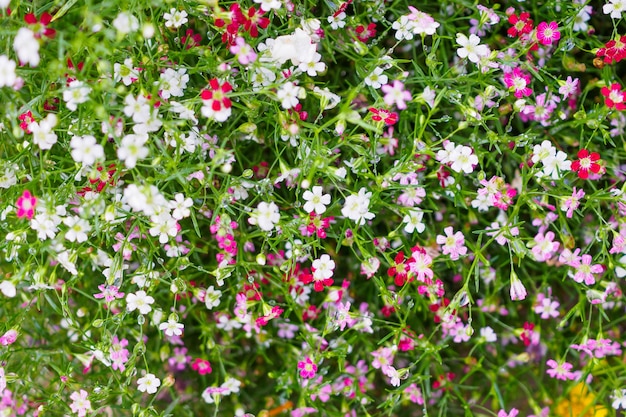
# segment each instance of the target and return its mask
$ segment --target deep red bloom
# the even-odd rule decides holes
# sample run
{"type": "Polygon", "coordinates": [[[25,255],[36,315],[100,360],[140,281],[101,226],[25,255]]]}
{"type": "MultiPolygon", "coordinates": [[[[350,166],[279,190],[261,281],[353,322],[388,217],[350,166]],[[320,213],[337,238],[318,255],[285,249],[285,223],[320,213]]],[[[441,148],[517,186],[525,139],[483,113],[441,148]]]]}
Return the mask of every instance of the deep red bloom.
{"type": "Polygon", "coordinates": [[[383,121],[388,126],[394,125],[398,120],[398,114],[395,112],[391,112],[387,110],[382,108],[378,109],[372,107],[368,109],[372,114],[372,120],[377,121],[383,121]]]}
{"type": "Polygon", "coordinates": [[[186,50],[199,45],[202,38],[200,33],[194,34],[194,33],[192,29],[187,29],[185,33],[186,34],[181,37],[181,43],[185,46],[186,50]]]}
{"type": "Polygon", "coordinates": [[[610,88],[604,87],[601,89],[601,93],[605,98],[605,104],[610,108],[614,108],[620,111],[626,109],[626,92],[622,91],[622,87],[619,83],[615,83],[610,86],[610,88]]]}
{"type": "Polygon", "coordinates": [[[102,165],[97,165],[98,176],[94,178],[89,178],[89,182],[96,185],[96,191],[100,192],[104,189],[107,184],[114,185],[114,175],[116,171],[115,164],[110,164],[105,171],[102,165]]]}
{"type": "Polygon", "coordinates": [[[244,29],[249,32],[251,36],[256,38],[259,34],[258,27],[265,29],[269,26],[270,22],[270,18],[263,17],[263,11],[254,7],[250,7],[247,12],[247,16],[241,14],[244,29]]]}
{"type": "Polygon", "coordinates": [[[371,38],[375,37],[376,35],[376,25],[375,23],[371,23],[366,27],[363,25],[358,25],[355,30],[357,37],[360,41],[364,43],[366,42],[371,38]]]}
{"type": "Polygon", "coordinates": [[[601,166],[596,162],[601,159],[599,154],[595,152],[590,153],[587,149],[583,149],[578,152],[578,157],[579,159],[572,162],[571,167],[572,171],[577,172],[579,178],[583,179],[587,179],[589,175],[589,171],[597,173],[601,170],[601,166]]]}
{"type": "Polygon", "coordinates": [[[512,26],[507,30],[507,34],[511,37],[519,36],[522,34],[527,34],[531,32],[533,28],[533,20],[529,19],[530,15],[528,12],[523,12],[518,16],[514,14],[509,16],[508,21],[512,26]]]}
{"type": "Polygon", "coordinates": [[[203,89],[201,92],[201,96],[202,100],[211,101],[211,106],[214,111],[219,112],[223,107],[227,109],[232,106],[231,100],[225,95],[232,90],[232,87],[226,80],[221,86],[217,78],[212,78],[209,82],[210,89],[203,89]]]}
{"type": "Polygon", "coordinates": [[[52,21],[52,16],[48,12],[44,12],[38,20],[33,13],[29,13],[25,15],[24,19],[26,23],[30,25],[35,37],[40,38],[44,36],[51,39],[55,36],[56,32],[54,29],[46,27],[52,21]]]}
{"type": "Polygon", "coordinates": [[[619,38],[615,40],[611,40],[606,43],[604,47],[599,49],[596,54],[597,57],[603,57],[604,64],[609,64],[616,63],[620,61],[626,57],[626,35],[624,35],[619,38]]]}
{"type": "Polygon", "coordinates": [[[399,252],[395,257],[394,262],[388,270],[387,272],[389,277],[394,277],[394,283],[398,286],[403,286],[407,281],[411,281],[408,278],[409,267],[405,261],[405,255],[403,252],[399,252]]]}
{"type": "Polygon", "coordinates": [[[32,133],[28,128],[28,127],[34,120],[34,118],[32,113],[30,110],[26,112],[19,115],[18,117],[20,121],[20,127],[24,132],[29,134],[32,133]]]}

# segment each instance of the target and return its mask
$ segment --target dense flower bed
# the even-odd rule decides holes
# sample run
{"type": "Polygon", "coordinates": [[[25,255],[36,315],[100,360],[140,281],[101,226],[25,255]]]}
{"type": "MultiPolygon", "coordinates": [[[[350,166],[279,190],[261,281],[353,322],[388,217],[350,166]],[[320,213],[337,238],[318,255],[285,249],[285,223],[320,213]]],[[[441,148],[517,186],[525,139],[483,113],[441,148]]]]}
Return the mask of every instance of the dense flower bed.
{"type": "Polygon", "coordinates": [[[0,227],[1,233],[0,416],[423,416],[611,416],[626,410],[626,377],[623,279],[626,275],[626,174],[624,60],[626,53],[625,1],[502,1],[489,6],[464,2],[243,0],[237,3],[208,0],[157,2],[0,0],[3,51],[0,55],[0,227]]]}

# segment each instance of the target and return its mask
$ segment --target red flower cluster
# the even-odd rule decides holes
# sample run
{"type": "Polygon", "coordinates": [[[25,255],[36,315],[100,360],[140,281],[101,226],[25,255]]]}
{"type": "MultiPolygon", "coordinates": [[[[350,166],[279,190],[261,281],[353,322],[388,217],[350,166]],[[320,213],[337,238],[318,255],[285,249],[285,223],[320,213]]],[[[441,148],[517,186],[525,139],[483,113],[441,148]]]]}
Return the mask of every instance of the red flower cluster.
{"type": "Polygon", "coordinates": [[[371,38],[372,38],[376,36],[376,25],[375,23],[371,23],[366,27],[363,25],[358,25],[355,29],[356,34],[359,41],[365,43],[371,38]]]}
{"type": "Polygon", "coordinates": [[[603,58],[603,62],[606,64],[611,64],[616,63],[620,61],[626,57],[626,35],[624,35],[619,38],[615,40],[611,40],[606,43],[604,47],[599,49],[596,54],[596,57],[603,58]]]}
{"type": "Polygon", "coordinates": [[[398,120],[398,114],[395,112],[391,112],[383,108],[377,109],[373,107],[369,107],[369,111],[373,114],[371,119],[377,122],[382,121],[388,126],[396,124],[398,120]]]}
{"type": "Polygon", "coordinates": [[[222,36],[222,42],[231,45],[233,45],[241,27],[252,36],[256,38],[259,34],[258,27],[265,29],[269,26],[271,20],[263,16],[263,11],[259,9],[258,10],[253,6],[249,8],[247,12],[242,11],[240,6],[236,2],[230,6],[229,16],[225,19],[219,18],[215,20],[215,25],[220,28],[225,27],[226,29],[222,36]]]}
{"type": "Polygon", "coordinates": [[[38,20],[33,13],[29,13],[24,16],[24,19],[27,24],[30,25],[32,31],[33,31],[36,38],[40,38],[43,36],[51,39],[55,37],[56,33],[54,29],[46,27],[52,21],[52,15],[46,12],[44,12],[38,20]]]}

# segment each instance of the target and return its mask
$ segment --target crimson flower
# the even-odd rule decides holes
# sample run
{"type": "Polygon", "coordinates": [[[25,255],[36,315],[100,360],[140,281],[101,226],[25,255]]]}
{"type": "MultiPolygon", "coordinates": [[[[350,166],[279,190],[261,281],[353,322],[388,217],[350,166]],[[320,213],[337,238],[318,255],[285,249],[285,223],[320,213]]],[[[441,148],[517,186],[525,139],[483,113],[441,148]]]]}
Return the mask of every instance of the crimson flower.
{"type": "Polygon", "coordinates": [[[587,179],[589,175],[589,171],[597,173],[601,170],[601,166],[596,162],[601,159],[599,154],[595,152],[590,153],[587,149],[582,149],[577,154],[579,159],[572,162],[571,167],[572,171],[578,172],[578,177],[582,179],[587,179]]]}
{"type": "Polygon", "coordinates": [[[181,37],[181,43],[185,46],[186,50],[199,45],[202,38],[200,33],[194,34],[194,33],[192,29],[187,29],[185,33],[186,34],[181,37]]]}
{"type": "Polygon", "coordinates": [[[405,255],[403,252],[399,252],[395,257],[394,262],[388,270],[387,272],[389,277],[394,277],[394,282],[397,286],[401,286],[408,281],[408,276],[409,268],[405,260],[405,255]]]}
{"type": "Polygon", "coordinates": [[[604,47],[599,49],[596,54],[597,57],[602,57],[605,64],[609,64],[616,63],[620,61],[626,57],[626,35],[624,35],[619,38],[615,40],[611,40],[606,43],[604,47]]]}
{"type": "Polygon", "coordinates": [[[210,362],[206,360],[200,358],[196,358],[192,364],[191,366],[193,370],[197,372],[201,375],[209,374],[212,372],[212,368],[210,362]]]}
{"type": "Polygon", "coordinates": [[[511,37],[519,36],[522,34],[527,34],[531,32],[533,27],[533,20],[529,19],[530,15],[528,12],[523,12],[518,16],[515,14],[509,15],[508,21],[512,26],[507,30],[507,34],[511,37]]]}
{"type": "Polygon", "coordinates": [[[270,18],[263,17],[263,11],[254,7],[249,7],[246,17],[243,13],[241,17],[243,22],[243,26],[245,30],[249,32],[252,37],[256,38],[259,34],[258,27],[265,29],[269,26],[270,22],[270,18]]]}
{"type": "Polygon", "coordinates": [[[219,112],[224,109],[229,109],[232,105],[231,101],[226,94],[232,90],[232,86],[226,81],[220,85],[218,78],[214,78],[209,81],[210,89],[202,89],[201,96],[202,100],[209,102],[210,106],[214,112],[219,112]]]}
{"type": "Polygon", "coordinates": [[[394,125],[398,120],[398,114],[395,112],[391,112],[383,108],[379,109],[372,107],[368,109],[372,114],[372,120],[377,121],[383,121],[388,126],[394,125]]]}
{"type": "Polygon", "coordinates": [[[604,87],[601,89],[601,93],[605,98],[605,104],[610,108],[614,108],[620,111],[626,109],[626,93],[622,91],[621,84],[615,83],[610,86],[610,88],[604,87]]]}
{"type": "Polygon", "coordinates": [[[44,12],[38,20],[33,13],[26,14],[24,18],[25,22],[31,26],[31,30],[33,31],[36,38],[40,38],[44,36],[51,39],[55,37],[56,31],[51,28],[46,27],[52,21],[52,16],[48,12],[44,12]]]}
{"type": "Polygon", "coordinates": [[[363,25],[358,25],[355,30],[357,37],[360,41],[364,43],[366,42],[371,38],[375,37],[376,35],[376,25],[375,23],[371,23],[366,27],[363,25]]]}

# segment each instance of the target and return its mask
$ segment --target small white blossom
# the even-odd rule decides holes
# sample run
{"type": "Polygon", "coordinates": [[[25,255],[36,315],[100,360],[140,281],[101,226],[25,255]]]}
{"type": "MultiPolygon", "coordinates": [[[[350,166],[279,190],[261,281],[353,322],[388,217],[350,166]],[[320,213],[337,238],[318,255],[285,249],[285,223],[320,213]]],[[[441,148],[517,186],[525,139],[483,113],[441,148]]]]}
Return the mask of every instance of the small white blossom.
{"type": "Polygon", "coordinates": [[[255,211],[249,219],[249,223],[254,225],[258,225],[261,230],[268,231],[273,230],[276,225],[280,220],[279,207],[273,202],[268,203],[264,202],[260,202],[255,211]]]}
{"type": "Polygon", "coordinates": [[[303,197],[306,202],[302,208],[308,213],[315,211],[316,214],[323,214],[326,210],[326,206],[330,204],[331,198],[329,194],[323,194],[322,186],[314,186],[311,191],[307,190],[303,193],[303,197]]]}
{"type": "Polygon", "coordinates": [[[165,21],[165,26],[168,28],[179,28],[183,25],[188,22],[188,14],[185,10],[181,11],[174,9],[176,8],[171,8],[169,13],[164,13],[163,17],[165,21]]]}
{"type": "Polygon", "coordinates": [[[137,379],[138,389],[141,392],[145,392],[149,394],[153,394],[157,392],[158,388],[161,384],[161,382],[154,374],[148,373],[144,377],[137,379]]]}
{"type": "Polygon", "coordinates": [[[98,160],[104,159],[104,149],[100,144],[96,143],[96,138],[91,135],[86,135],[84,136],[74,136],[70,142],[70,147],[72,148],[71,155],[74,161],[81,163],[86,166],[93,165],[98,160]]]}

